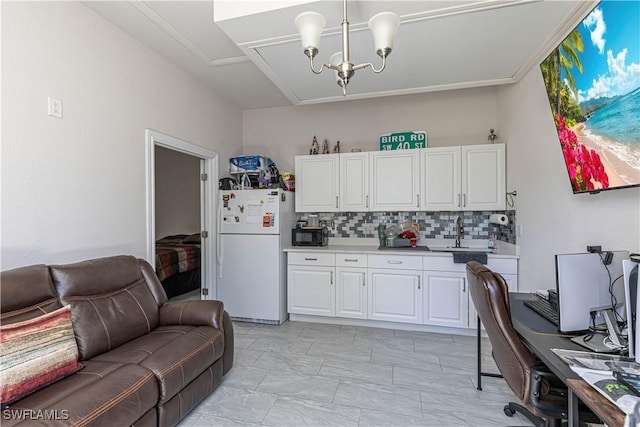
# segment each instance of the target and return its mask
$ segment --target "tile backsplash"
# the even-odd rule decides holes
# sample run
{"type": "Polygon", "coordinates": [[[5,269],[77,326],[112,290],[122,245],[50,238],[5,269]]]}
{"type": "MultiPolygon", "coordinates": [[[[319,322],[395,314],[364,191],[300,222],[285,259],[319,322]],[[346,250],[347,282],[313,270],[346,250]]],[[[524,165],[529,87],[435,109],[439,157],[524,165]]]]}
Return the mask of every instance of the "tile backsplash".
{"type": "MultiPolygon", "coordinates": [[[[353,212],[331,213],[318,213],[321,220],[327,225],[331,237],[345,237],[350,238],[377,237],[377,228],[379,224],[392,224],[407,221],[414,221],[419,224],[421,236],[428,238],[455,238],[455,223],[458,216],[462,217],[464,226],[464,239],[488,239],[491,234],[495,234],[498,240],[514,244],[516,240],[515,236],[516,220],[515,209],[507,211],[423,212],[353,212]],[[501,213],[507,215],[510,223],[506,226],[489,223],[489,216],[495,213],[501,213]]],[[[298,219],[304,219],[307,214],[298,214],[298,219]]]]}

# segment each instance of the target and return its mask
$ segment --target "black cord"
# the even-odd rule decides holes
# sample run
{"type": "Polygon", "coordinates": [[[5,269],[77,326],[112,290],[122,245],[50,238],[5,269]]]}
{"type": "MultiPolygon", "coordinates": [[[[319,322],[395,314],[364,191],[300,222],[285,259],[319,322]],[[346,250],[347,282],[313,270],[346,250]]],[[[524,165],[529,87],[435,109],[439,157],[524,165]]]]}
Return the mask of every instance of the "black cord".
{"type": "Polygon", "coordinates": [[[589,328],[589,332],[584,336],[583,341],[586,342],[590,341],[597,332],[596,333],[595,318],[595,312],[591,312],[590,314],[591,320],[591,325],[589,328]]]}
{"type": "Polygon", "coordinates": [[[605,259],[602,252],[600,252],[599,255],[601,259],[602,264],[606,271],[609,278],[609,285],[608,290],[610,295],[611,303],[611,307],[618,321],[624,321],[616,309],[618,302],[616,297],[613,291],[613,287],[616,281],[620,279],[622,275],[614,280],[612,280],[611,272],[605,262],[605,259]]]}

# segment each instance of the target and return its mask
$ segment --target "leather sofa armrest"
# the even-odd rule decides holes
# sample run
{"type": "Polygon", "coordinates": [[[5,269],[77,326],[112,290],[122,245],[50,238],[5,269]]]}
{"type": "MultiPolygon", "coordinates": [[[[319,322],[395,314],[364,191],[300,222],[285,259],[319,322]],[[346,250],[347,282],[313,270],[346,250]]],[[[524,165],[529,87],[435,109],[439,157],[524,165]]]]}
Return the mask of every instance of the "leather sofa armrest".
{"type": "Polygon", "coordinates": [[[197,300],[195,301],[182,301],[168,302],[159,307],[159,322],[161,326],[174,325],[211,326],[224,332],[224,323],[223,319],[224,313],[224,307],[222,301],[210,300],[197,300]]]}

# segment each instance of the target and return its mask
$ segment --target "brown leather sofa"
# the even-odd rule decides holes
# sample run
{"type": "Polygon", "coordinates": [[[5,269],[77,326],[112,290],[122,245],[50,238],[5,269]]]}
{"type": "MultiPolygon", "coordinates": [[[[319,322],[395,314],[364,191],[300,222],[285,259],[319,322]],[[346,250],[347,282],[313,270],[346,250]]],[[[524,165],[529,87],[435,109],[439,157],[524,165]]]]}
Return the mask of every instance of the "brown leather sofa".
{"type": "Polygon", "coordinates": [[[37,265],[1,272],[1,322],[7,324],[33,318],[69,305],[82,369],[13,403],[2,411],[2,426],[31,425],[173,426],[186,416],[197,404],[214,390],[233,365],[233,330],[230,318],[220,301],[191,301],[169,302],[157,277],[148,263],[130,256],[115,256],[65,265],[37,265]]]}

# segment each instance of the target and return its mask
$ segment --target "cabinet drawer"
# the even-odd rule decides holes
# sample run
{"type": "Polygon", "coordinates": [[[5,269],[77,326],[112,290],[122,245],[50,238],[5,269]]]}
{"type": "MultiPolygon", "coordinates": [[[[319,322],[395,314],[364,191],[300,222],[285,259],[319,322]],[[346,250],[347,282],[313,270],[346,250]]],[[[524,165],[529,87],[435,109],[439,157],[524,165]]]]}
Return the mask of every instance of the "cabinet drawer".
{"type": "Polygon", "coordinates": [[[311,265],[324,266],[335,266],[335,253],[304,252],[288,252],[288,264],[293,265],[306,265],[313,266],[311,265]]]}
{"type": "Polygon", "coordinates": [[[387,255],[386,255],[368,255],[368,268],[384,268],[418,270],[422,270],[422,257],[418,256],[387,255]]]}
{"type": "Polygon", "coordinates": [[[335,265],[339,267],[367,267],[367,255],[362,254],[342,253],[335,253],[335,265]]]}

